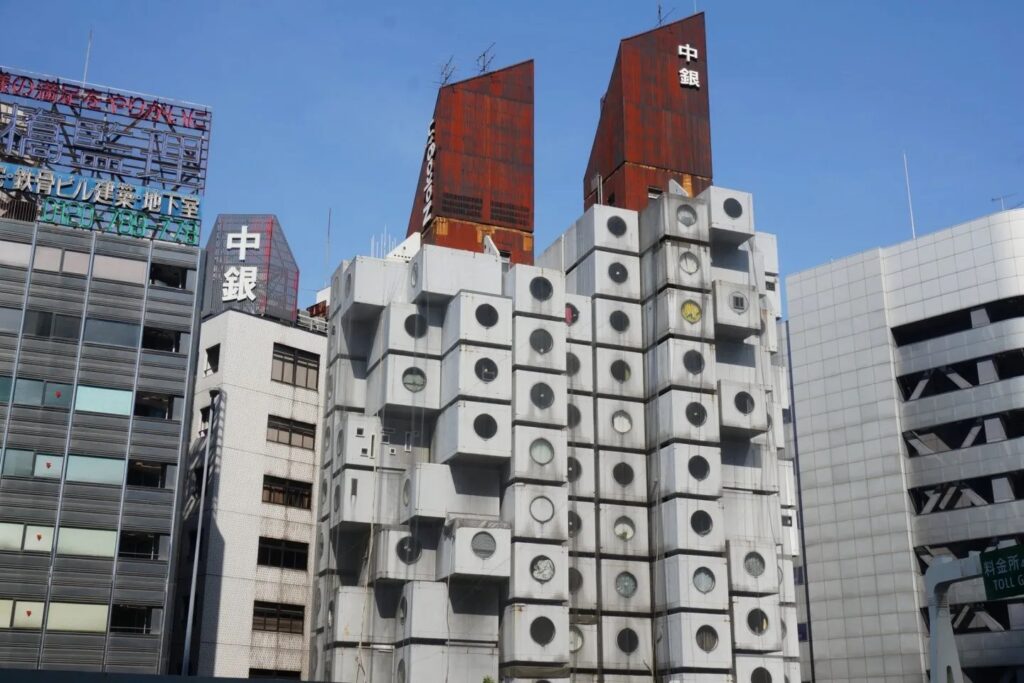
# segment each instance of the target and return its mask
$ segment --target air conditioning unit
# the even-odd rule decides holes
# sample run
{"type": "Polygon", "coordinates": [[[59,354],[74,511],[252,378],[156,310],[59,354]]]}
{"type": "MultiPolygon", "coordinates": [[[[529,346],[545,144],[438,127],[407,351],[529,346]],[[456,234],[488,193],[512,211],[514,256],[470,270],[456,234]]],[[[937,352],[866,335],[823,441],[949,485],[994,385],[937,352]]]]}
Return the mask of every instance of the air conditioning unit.
{"type": "Polygon", "coordinates": [[[446,353],[454,346],[461,343],[489,346],[500,348],[510,348],[512,335],[512,301],[508,298],[500,296],[461,291],[447,306],[442,334],[442,352],[446,353]]]}
{"type": "Polygon", "coordinates": [[[394,301],[405,302],[411,301],[407,295],[410,272],[406,263],[361,256],[357,256],[349,262],[348,267],[341,276],[340,286],[341,290],[338,310],[342,318],[353,320],[362,320],[378,315],[383,308],[394,301]]]}
{"type": "Polygon", "coordinates": [[[568,343],[566,357],[566,376],[569,390],[588,393],[594,393],[593,359],[594,355],[592,347],[587,344],[568,343]]]}
{"type": "Polygon", "coordinates": [[[569,393],[567,400],[566,411],[567,439],[570,444],[595,444],[594,417],[594,399],[590,396],[585,394],[569,393]]]}
{"type": "Polygon", "coordinates": [[[515,316],[514,324],[513,364],[515,368],[522,368],[560,373],[566,370],[566,326],[564,321],[521,316],[515,316]]]}
{"type": "Polygon", "coordinates": [[[588,343],[592,341],[592,320],[591,299],[584,296],[566,293],[565,318],[567,329],[567,340],[588,343]]]}
{"type": "Polygon", "coordinates": [[[760,595],[778,594],[780,589],[781,571],[778,565],[774,542],[758,542],[728,539],[727,544],[727,554],[731,568],[730,588],[733,593],[760,595]]]}
{"type": "Polygon", "coordinates": [[[714,314],[714,333],[717,338],[741,341],[753,335],[760,334],[762,328],[760,307],[756,288],[750,285],[729,282],[716,279],[713,284],[714,314]]]}
{"type": "Polygon", "coordinates": [[[652,629],[651,620],[647,618],[619,616],[611,616],[602,618],[603,666],[609,669],[649,673],[654,656],[652,641],[652,629]]]}
{"type": "Polygon", "coordinates": [[[395,628],[399,594],[393,590],[377,590],[373,587],[343,586],[337,589],[334,600],[333,629],[333,643],[392,644],[395,639],[395,628]]]}
{"type": "Polygon", "coordinates": [[[651,473],[651,479],[658,485],[658,494],[662,498],[679,494],[690,496],[717,497],[721,495],[721,453],[718,447],[692,444],[672,443],[659,449],[656,462],[658,469],[657,473],[651,473]]]}
{"type": "Polygon", "coordinates": [[[386,354],[395,352],[429,358],[440,358],[442,335],[441,318],[442,312],[437,309],[420,308],[413,304],[395,302],[388,305],[379,317],[368,362],[372,369],[386,354]]]}
{"type": "Polygon", "coordinates": [[[686,668],[707,669],[732,669],[733,647],[729,614],[686,612],[679,612],[656,618],[655,625],[656,660],[659,668],[670,669],[686,668]]]}
{"type": "Polygon", "coordinates": [[[715,501],[681,498],[674,498],[657,505],[652,511],[651,515],[658,515],[660,523],[660,538],[656,538],[657,552],[666,553],[674,551],[692,552],[725,553],[725,532],[722,505],[719,501],[715,501]]]}
{"type": "Polygon", "coordinates": [[[752,196],[748,193],[712,186],[701,193],[698,198],[704,200],[708,206],[710,234],[713,243],[737,246],[752,238],[754,234],[752,196]]]}
{"type": "MultiPolygon", "coordinates": [[[[712,297],[706,293],[675,289],[666,289],[644,303],[643,332],[644,347],[650,347],[669,336],[680,337],[706,341],[714,341],[716,332],[714,316],[712,309],[712,297]]],[[[705,360],[710,363],[713,359],[709,358],[705,360]]]]}
{"type": "Polygon", "coordinates": [[[433,412],[440,408],[441,363],[437,360],[388,353],[370,372],[367,385],[366,413],[375,415],[385,411],[392,412],[410,413],[422,411],[433,412]]]}
{"type": "Polygon", "coordinates": [[[595,457],[593,447],[570,447],[568,451],[566,480],[568,484],[568,491],[570,496],[575,497],[593,499],[597,499],[595,457]]]}
{"type": "Polygon", "coordinates": [[[379,418],[351,412],[339,412],[335,427],[336,439],[332,444],[329,435],[324,434],[323,447],[325,453],[331,448],[335,449],[334,471],[350,467],[371,469],[380,466],[379,452],[381,443],[381,424],[379,418]]]}
{"type": "MultiPolygon", "coordinates": [[[[600,665],[599,648],[599,634],[597,618],[589,615],[579,615],[575,614],[570,616],[569,637],[570,665],[573,670],[584,669],[598,669],[600,665]]],[[[572,680],[575,681],[578,674],[574,674],[572,680]]]]}
{"type": "Polygon", "coordinates": [[[471,578],[477,581],[497,581],[506,579],[510,576],[511,548],[511,526],[506,522],[460,518],[450,520],[445,524],[437,553],[437,579],[441,581],[452,577],[471,578]]]}
{"type": "Polygon", "coordinates": [[[729,607],[729,575],[727,562],[725,558],[708,555],[675,554],[656,561],[654,567],[654,580],[655,610],[659,612],[678,609],[693,610],[712,610],[727,611],[729,607]]]}
{"type": "Polygon", "coordinates": [[[785,657],[800,658],[800,648],[798,636],[798,618],[797,607],[794,605],[785,605],[780,607],[782,618],[780,629],[782,640],[782,652],[785,657]]]}
{"type": "Polygon", "coordinates": [[[458,401],[445,408],[437,419],[433,439],[432,458],[438,463],[461,462],[492,462],[507,461],[511,455],[511,407],[507,405],[465,401],[458,401]]]}
{"type": "Polygon", "coordinates": [[[511,402],[512,356],[510,350],[463,344],[458,344],[450,350],[441,362],[440,406],[445,407],[457,400],[485,400],[511,402]]]}
{"type": "Polygon", "coordinates": [[[413,640],[449,640],[453,641],[493,643],[497,642],[499,629],[499,590],[497,586],[477,583],[453,584],[450,589],[448,583],[443,581],[429,582],[414,581],[403,584],[395,618],[396,627],[395,640],[399,642],[413,640]]]}
{"type": "Polygon", "coordinates": [[[513,373],[513,416],[516,424],[531,424],[556,428],[564,427],[567,422],[567,407],[566,400],[567,394],[566,377],[562,374],[555,374],[516,369],[513,373]]]}
{"type": "Polygon", "coordinates": [[[400,499],[395,507],[402,524],[416,518],[440,520],[453,516],[493,519],[499,518],[500,475],[491,468],[464,466],[452,469],[446,465],[433,463],[418,463],[401,475],[400,499]]]}
{"type": "Polygon", "coordinates": [[[643,343],[643,328],[642,309],[640,304],[606,299],[593,299],[593,328],[594,340],[597,344],[630,350],[641,350],[643,343]]]}
{"type": "Polygon", "coordinates": [[[598,594],[599,588],[597,580],[596,562],[595,558],[576,555],[571,555],[569,559],[568,586],[568,603],[571,609],[587,611],[596,610],[598,605],[598,594]]]}
{"type": "Polygon", "coordinates": [[[647,488],[647,456],[641,453],[607,450],[602,450],[597,458],[597,463],[600,468],[601,489],[598,497],[604,502],[644,504],[648,503],[647,488]]]}
{"type": "Polygon", "coordinates": [[[569,558],[566,546],[523,542],[512,542],[511,577],[509,583],[509,596],[510,600],[545,601],[565,601],[568,597],[569,558]]]}
{"type": "Polygon", "coordinates": [[[397,525],[400,521],[398,517],[399,487],[403,476],[402,472],[383,470],[370,471],[364,470],[346,469],[332,480],[333,494],[332,506],[336,523],[343,528],[368,524],[387,525],[397,525]]]}
{"type": "Polygon", "coordinates": [[[785,663],[781,656],[737,655],[735,659],[736,681],[747,681],[754,683],[761,681],[785,681],[785,663]]]}
{"type": "Polygon", "coordinates": [[[641,274],[640,259],[636,256],[600,250],[595,250],[588,255],[566,274],[565,288],[572,293],[589,297],[595,296],[621,299],[629,301],[638,301],[641,296],[641,274]]]}
{"type": "Polygon", "coordinates": [[[644,369],[643,354],[638,351],[630,351],[618,349],[596,348],[595,376],[596,392],[604,395],[641,400],[645,399],[644,382],[644,369]]]}
{"type": "Polygon", "coordinates": [[[681,240],[706,243],[709,239],[707,203],[700,198],[691,198],[667,193],[661,195],[656,201],[649,203],[639,216],[640,247],[641,252],[645,252],[664,239],[681,240]]]}
{"type": "Polygon", "coordinates": [[[517,539],[539,539],[547,541],[565,541],[568,537],[569,516],[566,512],[568,505],[567,489],[563,486],[544,486],[536,484],[515,483],[505,489],[501,502],[501,519],[511,525],[511,535],[517,539]]]}
{"type": "Polygon", "coordinates": [[[460,291],[466,288],[466,283],[472,283],[472,289],[478,293],[502,295],[502,263],[499,257],[488,254],[424,244],[409,262],[410,299],[417,303],[446,303],[460,291]]]}
{"type": "Polygon", "coordinates": [[[604,559],[600,561],[601,573],[601,602],[603,611],[622,613],[650,613],[651,606],[650,563],[645,561],[631,560],[604,559]]]}
{"type": "Polygon", "coordinates": [[[551,319],[559,321],[564,321],[565,287],[565,275],[560,269],[544,268],[522,264],[515,264],[504,274],[504,295],[512,298],[514,313],[551,319]]]}
{"type": "Polygon", "coordinates": [[[594,204],[585,212],[565,234],[564,259],[568,269],[582,260],[595,249],[605,250],[635,255],[639,254],[638,212],[603,204],[594,204]]]}
{"type": "Polygon", "coordinates": [[[512,457],[509,468],[507,479],[511,481],[521,480],[542,481],[561,486],[566,480],[567,452],[566,433],[564,429],[535,427],[523,425],[517,425],[512,428],[512,457]]]}
{"type": "Polygon", "coordinates": [[[665,241],[646,253],[641,257],[642,287],[641,297],[646,300],[667,287],[706,291],[711,290],[711,263],[710,250],[706,245],[665,241]]]}
{"type": "Polygon", "coordinates": [[[552,665],[567,664],[569,660],[568,644],[569,617],[568,606],[512,603],[505,607],[501,625],[501,653],[500,657],[502,664],[541,664],[552,665]]]}
{"type": "Polygon", "coordinates": [[[325,666],[330,668],[324,671],[322,680],[330,680],[339,683],[393,683],[393,650],[380,647],[337,647],[324,650],[328,659],[325,666]]]}
{"type": "Polygon", "coordinates": [[[749,596],[731,596],[735,646],[738,650],[762,652],[776,652],[781,650],[781,615],[777,596],[748,597],[749,596]]]}
{"type": "Polygon", "coordinates": [[[642,451],[646,448],[644,419],[645,404],[641,402],[604,398],[597,398],[596,434],[597,443],[601,448],[616,449],[629,449],[642,451]]]}
{"type": "Polygon", "coordinates": [[[498,649],[493,646],[453,644],[443,645],[412,643],[394,649],[394,669],[391,680],[395,683],[478,683],[488,678],[498,681],[498,649]]]}
{"type": "Polygon", "coordinates": [[[718,384],[718,397],[721,432],[726,436],[749,437],[767,431],[767,397],[763,386],[720,380],[718,384]]]}
{"type": "Polygon", "coordinates": [[[719,424],[715,395],[681,390],[670,390],[660,395],[653,401],[647,404],[647,424],[648,439],[658,445],[664,445],[677,440],[695,441],[715,444],[720,441],[719,424]]]}
{"type": "Polygon", "coordinates": [[[407,527],[386,527],[377,530],[374,545],[373,581],[434,581],[436,562],[436,539],[432,539],[432,534],[422,533],[413,534],[407,527]]]}
{"type": "Polygon", "coordinates": [[[568,503],[568,542],[570,552],[589,553],[595,553],[597,548],[596,527],[596,517],[595,504],[589,501],[571,500],[568,503]]]}
{"type": "Polygon", "coordinates": [[[600,521],[600,548],[603,556],[648,557],[648,515],[646,507],[601,503],[599,507],[600,521]]]}
{"type": "Polygon", "coordinates": [[[713,391],[717,388],[715,346],[710,343],[694,340],[675,338],[667,338],[647,352],[645,365],[646,385],[651,395],[655,395],[671,387],[696,390],[713,391]]]}

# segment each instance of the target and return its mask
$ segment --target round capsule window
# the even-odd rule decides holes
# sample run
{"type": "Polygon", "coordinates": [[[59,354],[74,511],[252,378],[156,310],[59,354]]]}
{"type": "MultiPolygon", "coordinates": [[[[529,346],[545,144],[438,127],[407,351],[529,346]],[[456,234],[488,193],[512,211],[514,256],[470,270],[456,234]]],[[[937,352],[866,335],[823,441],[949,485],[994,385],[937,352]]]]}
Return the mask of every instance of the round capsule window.
{"type": "Polygon", "coordinates": [[[570,567],[568,571],[568,588],[571,594],[575,594],[582,587],[583,581],[583,577],[580,571],[574,567],[570,567]]]}
{"type": "Polygon", "coordinates": [[[606,224],[608,230],[614,237],[622,237],[627,232],[627,225],[622,217],[616,215],[609,218],[606,224]]]}
{"type": "Polygon", "coordinates": [[[531,402],[537,407],[541,409],[546,409],[552,406],[554,402],[554,392],[548,384],[540,382],[535,384],[531,387],[530,394],[531,402]]]}
{"type": "Polygon", "coordinates": [[[529,453],[531,460],[537,464],[543,466],[547,465],[553,460],[554,454],[554,450],[552,445],[547,439],[541,438],[537,438],[531,442],[529,449],[529,453]]]}
{"type": "Polygon", "coordinates": [[[708,625],[703,625],[697,629],[695,636],[697,645],[703,652],[711,652],[717,647],[719,640],[718,635],[714,628],[708,625]]]}
{"type": "Polygon", "coordinates": [[[609,323],[614,330],[621,333],[625,332],[630,327],[630,321],[628,315],[622,311],[616,310],[611,313],[609,317],[609,323]]]}
{"type": "Polygon", "coordinates": [[[772,683],[772,677],[769,671],[763,667],[756,667],[751,674],[751,683],[772,683]]]}
{"type": "Polygon", "coordinates": [[[636,577],[629,572],[623,571],[616,576],[615,583],[615,589],[618,594],[625,598],[631,598],[636,594],[638,586],[636,577]]]}
{"type": "Polygon", "coordinates": [[[499,317],[498,312],[494,306],[485,303],[478,306],[475,312],[475,318],[480,325],[485,328],[490,328],[497,324],[499,317]]]}
{"type": "Polygon", "coordinates": [[[635,536],[635,526],[631,519],[625,516],[620,516],[615,521],[613,525],[613,532],[618,539],[625,541],[629,541],[635,536]]]}
{"type": "Polygon", "coordinates": [[[620,359],[612,362],[610,368],[610,372],[613,378],[620,383],[624,383],[630,379],[631,375],[631,369],[629,365],[626,361],[620,359]]]}
{"type": "Polygon", "coordinates": [[[553,561],[548,556],[540,555],[533,558],[530,565],[531,576],[539,583],[545,583],[551,580],[555,574],[555,566],[553,561]]]}
{"type": "Polygon", "coordinates": [[[404,322],[404,327],[408,335],[413,338],[421,338],[426,335],[428,328],[426,317],[417,313],[407,316],[404,322]]]}
{"type": "Polygon", "coordinates": [[[536,643],[543,646],[552,642],[555,635],[555,627],[553,622],[548,617],[536,617],[531,623],[530,628],[530,636],[536,643]]]}
{"type": "Polygon", "coordinates": [[[483,382],[489,383],[496,379],[498,374],[498,368],[495,362],[489,358],[481,358],[475,363],[474,368],[475,375],[483,382]]]}
{"type": "Polygon", "coordinates": [[[579,479],[582,473],[581,463],[574,457],[570,456],[567,459],[567,478],[568,482],[573,483],[579,479]]]}
{"type": "Polygon", "coordinates": [[[699,427],[705,424],[707,417],[707,410],[703,405],[697,402],[692,402],[685,408],[685,414],[688,421],[694,426],[699,427]]]}
{"type": "Polygon", "coordinates": [[[750,631],[756,635],[762,635],[767,632],[769,625],[767,614],[763,610],[756,608],[750,611],[747,616],[747,624],[750,631]]]}
{"type": "Polygon", "coordinates": [[[742,414],[747,415],[751,414],[754,410],[755,404],[753,397],[748,392],[740,391],[735,395],[734,402],[735,406],[742,414]]]}
{"type": "Polygon", "coordinates": [[[554,342],[552,335],[546,329],[535,329],[529,336],[529,344],[533,350],[540,354],[546,354],[552,350],[554,342]]]}
{"type": "Polygon", "coordinates": [[[687,350],[683,356],[683,365],[687,372],[694,375],[699,375],[705,368],[705,363],[703,355],[698,350],[687,350]]]}
{"type": "Polygon", "coordinates": [[[566,355],[566,363],[567,375],[571,377],[577,375],[581,368],[581,364],[579,358],[574,354],[569,351],[566,355]]]}
{"type": "Polygon", "coordinates": [[[710,473],[710,466],[707,460],[702,455],[693,455],[688,462],[688,470],[692,477],[697,480],[700,481],[706,480],[710,473]]]}
{"type": "Polygon", "coordinates": [[[617,284],[624,284],[628,279],[628,270],[622,263],[614,262],[608,266],[608,274],[610,279],[617,284]]]}
{"type": "Polygon", "coordinates": [[[584,636],[578,627],[573,624],[570,628],[569,646],[570,652],[576,653],[584,646],[584,636]]]}
{"type": "Polygon", "coordinates": [[[574,511],[570,510],[568,513],[568,534],[570,538],[576,537],[580,531],[582,526],[582,520],[578,514],[574,511]]]}
{"type": "Polygon", "coordinates": [[[632,419],[626,411],[620,410],[614,413],[611,420],[612,426],[615,431],[620,434],[625,434],[632,430],[632,419]]]}
{"type": "Polygon", "coordinates": [[[572,326],[578,322],[580,313],[578,308],[573,303],[566,303],[565,308],[565,318],[567,326],[572,326]]]}
{"type": "Polygon", "coordinates": [[[686,228],[691,227],[697,223],[698,217],[696,210],[691,206],[687,204],[681,204],[676,211],[676,218],[679,224],[686,228]]]}
{"type": "Polygon", "coordinates": [[[705,510],[697,510],[691,515],[690,524],[693,531],[700,536],[706,536],[712,531],[713,523],[711,516],[705,510]]]}
{"type": "Polygon", "coordinates": [[[731,197],[724,200],[723,205],[723,209],[727,216],[733,219],[739,219],[743,214],[743,205],[736,199],[731,197]]]}
{"type": "Polygon", "coordinates": [[[571,403],[567,404],[567,423],[569,428],[575,428],[580,424],[582,417],[581,413],[578,407],[571,403]]]}
{"type": "Polygon", "coordinates": [[[529,285],[529,289],[532,296],[539,301],[546,301],[550,299],[553,294],[553,285],[548,279],[542,276],[537,276],[532,279],[529,285]]]}
{"type": "Polygon", "coordinates": [[[496,550],[496,542],[493,536],[487,532],[477,532],[471,540],[471,548],[474,554],[483,559],[487,559],[493,556],[496,550]]]}
{"type": "Polygon", "coordinates": [[[616,642],[619,649],[626,654],[631,654],[636,651],[639,645],[639,638],[636,632],[630,628],[624,628],[617,634],[616,642]]]}
{"type": "Polygon", "coordinates": [[[481,438],[486,440],[494,437],[497,432],[497,423],[495,419],[488,414],[482,414],[475,417],[473,424],[474,432],[481,438]]]}
{"type": "Polygon", "coordinates": [[[427,378],[422,369],[415,368],[409,368],[403,373],[402,378],[403,386],[409,391],[413,393],[417,393],[423,390],[427,383],[427,378]]]}
{"type": "Polygon", "coordinates": [[[411,499],[411,480],[407,478],[403,484],[402,491],[402,495],[403,505],[409,506],[411,499]]]}
{"type": "Polygon", "coordinates": [[[730,308],[735,312],[739,314],[745,313],[748,308],[748,301],[746,295],[740,292],[735,291],[730,294],[728,301],[730,308]]]}
{"type": "Polygon", "coordinates": [[[716,584],[715,574],[709,568],[701,566],[695,570],[692,578],[692,582],[696,590],[703,594],[707,594],[713,590],[716,584]]]}
{"type": "Polygon", "coordinates": [[[537,521],[542,524],[548,522],[554,517],[555,511],[554,505],[550,499],[544,496],[537,496],[531,502],[529,507],[531,516],[537,521]]]}
{"type": "Polygon", "coordinates": [[[693,275],[699,271],[701,263],[698,255],[691,251],[684,251],[679,258],[679,267],[682,272],[688,275],[693,275]]]}
{"type": "Polygon", "coordinates": [[[699,303],[691,299],[684,301],[680,310],[682,318],[687,322],[691,324],[696,324],[702,319],[702,309],[699,303]]]}
{"type": "Polygon", "coordinates": [[[634,470],[629,464],[622,462],[615,464],[612,470],[612,474],[615,481],[622,486],[627,486],[634,481],[634,470]]]}
{"type": "Polygon", "coordinates": [[[410,270],[410,285],[414,288],[418,285],[419,281],[419,263],[413,263],[410,270]]]}
{"type": "Polygon", "coordinates": [[[744,558],[743,565],[746,572],[751,576],[755,578],[761,577],[765,573],[766,566],[764,558],[758,552],[748,552],[744,558]]]}
{"type": "Polygon", "coordinates": [[[410,536],[400,539],[396,545],[396,553],[400,560],[405,564],[413,564],[420,558],[422,551],[422,546],[419,541],[410,536]]]}

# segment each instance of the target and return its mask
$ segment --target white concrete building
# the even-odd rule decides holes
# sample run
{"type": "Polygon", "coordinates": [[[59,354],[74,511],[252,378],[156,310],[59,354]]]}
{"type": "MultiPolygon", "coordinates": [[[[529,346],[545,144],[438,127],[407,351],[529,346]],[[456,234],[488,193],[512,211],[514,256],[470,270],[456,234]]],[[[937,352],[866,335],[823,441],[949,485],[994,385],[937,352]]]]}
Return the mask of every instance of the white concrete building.
{"type": "Polygon", "coordinates": [[[774,237],[754,232],[750,194],[713,187],[697,198],[665,193],[641,213],[600,205],[591,208],[530,266],[504,264],[499,256],[426,246],[384,259],[360,258],[342,264],[332,279],[317,548],[310,678],[339,682],[410,683],[505,681],[659,681],[768,683],[800,680],[791,556],[797,552],[791,463],[783,450],[782,415],[788,396],[777,336],[778,274],[774,237]]]}
{"type": "MultiPolygon", "coordinates": [[[[1020,445],[1024,297],[1024,210],[999,213],[886,248],[872,250],[798,273],[787,278],[788,305],[806,549],[805,572],[810,601],[800,632],[810,631],[815,675],[818,681],[920,682],[928,667],[927,599],[922,588],[922,574],[935,561],[1020,543],[1024,535],[1024,483],[1020,445]]],[[[980,578],[956,585],[950,592],[955,637],[965,673],[971,682],[1024,680],[1024,600],[987,601],[980,578]]]]}

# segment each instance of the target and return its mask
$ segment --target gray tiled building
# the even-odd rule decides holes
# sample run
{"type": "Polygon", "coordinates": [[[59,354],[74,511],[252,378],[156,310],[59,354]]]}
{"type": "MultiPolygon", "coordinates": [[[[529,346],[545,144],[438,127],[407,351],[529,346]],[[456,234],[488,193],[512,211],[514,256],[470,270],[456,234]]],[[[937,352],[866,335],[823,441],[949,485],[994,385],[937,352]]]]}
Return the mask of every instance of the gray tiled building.
{"type": "MultiPolygon", "coordinates": [[[[1002,212],[883,249],[876,249],[792,275],[787,279],[795,402],[794,406],[806,547],[804,566],[810,607],[802,606],[809,621],[816,679],[822,681],[921,681],[928,665],[927,601],[921,577],[936,560],[1018,543],[1024,538],[1024,457],[1021,450],[1024,360],[1024,210],[1002,212]]],[[[1024,601],[987,601],[979,578],[955,586],[950,593],[954,629],[964,671],[972,681],[1018,681],[1024,669],[1024,601]]]]}

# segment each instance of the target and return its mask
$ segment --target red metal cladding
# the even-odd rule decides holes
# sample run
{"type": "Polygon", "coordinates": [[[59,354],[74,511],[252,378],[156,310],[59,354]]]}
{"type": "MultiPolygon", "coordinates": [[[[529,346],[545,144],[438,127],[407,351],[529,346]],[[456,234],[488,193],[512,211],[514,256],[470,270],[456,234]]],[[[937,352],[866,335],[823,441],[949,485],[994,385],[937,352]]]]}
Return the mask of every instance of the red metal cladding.
{"type": "MultiPolygon", "coordinates": [[[[533,61],[523,63],[442,87],[439,91],[433,120],[427,132],[425,150],[407,233],[430,232],[431,223],[439,219],[473,225],[478,229],[503,228],[531,234],[534,224],[533,61]]],[[[532,261],[532,240],[528,261],[532,261]]],[[[516,252],[522,252],[522,239],[516,252]]],[[[526,257],[520,253],[518,263],[526,257]]]]}
{"type": "Polygon", "coordinates": [[[441,218],[436,218],[422,235],[423,243],[477,252],[483,252],[484,237],[489,236],[499,251],[507,255],[511,263],[533,264],[533,235],[524,231],[491,226],[486,226],[470,222],[441,218]]]}
{"type": "Polygon", "coordinates": [[[648,186],[664,190],[670,177],[698,192],[711,183],[712,169],[706,47],[704,14],[700,13],[622,41],[603,102],[598,126],[584,178],[584,206],[588,207],[597,201],[597,188],[593,184],[595,176],[601,175],[604,202],[609,204],[613,194],[616,205],[636,210],[644,209],[648,200],[648,186]],[[688,84],[681,83],[683,68],[687,71],[688,84]]]}

